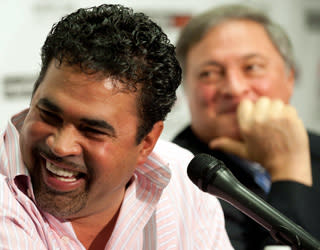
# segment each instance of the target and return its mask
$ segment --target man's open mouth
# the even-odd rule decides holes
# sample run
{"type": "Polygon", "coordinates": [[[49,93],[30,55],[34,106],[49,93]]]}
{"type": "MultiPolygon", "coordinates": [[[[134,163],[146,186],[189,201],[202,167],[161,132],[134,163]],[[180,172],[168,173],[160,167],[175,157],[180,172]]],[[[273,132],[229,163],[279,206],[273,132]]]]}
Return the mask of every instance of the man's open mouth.
{"type": "Polygon", "coordinates": [[[62,165],[67,165],[64,167],[59,164],[55,164],[51,161],[47,159],[45,159],[45,171],[43,176],[44,180],[45,183],[50,187],[57,191],[66,192],[72,191],[81,186],[85,183],[86,179],[86,175],[82,172],[77,171],[69,169],[68,168],[67,164],[60,164],[62,165]]]}
{"type": "Polygon", "coordinates": [[[62,181],[70,182],[75,181],[81,177],[82,173],[70,170],[65,170],[67,169],[60,168],[48,161],[46,161],[46,169],[58,179],[62,181]]]}

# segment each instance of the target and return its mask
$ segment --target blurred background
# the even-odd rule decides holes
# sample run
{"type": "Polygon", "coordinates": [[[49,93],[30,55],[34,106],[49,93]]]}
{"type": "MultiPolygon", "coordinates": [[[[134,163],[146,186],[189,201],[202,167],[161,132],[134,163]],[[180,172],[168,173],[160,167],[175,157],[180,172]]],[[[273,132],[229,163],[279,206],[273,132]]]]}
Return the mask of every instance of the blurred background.
{"type": "MultiPolygon", "coordinates": [[[[146,13],[158,23],[168,35],[169,39],[174,43],[181,29],[191,16],[205,10],[210,7],[226,3],[243,3],[263,9],[277,22],[281,24],[287,31],[293,43],[298,69],[298,77],[293,98],[291,104],[295,106],[300,116],[308,129],[320,133],[320,90],[320,0],[229,0],[163,0],[159,1],[141,0],[122,0],[114,1],[82,0],[0,0],[0,111],[0,128],[4,127],[12,114],[28,107],[30,99],[31,90],[40,68],[40,50],[46,36],[53,24],[66,14],[80,7],[88,7],[105,3],[118,3],[146,13]]],[[[189,115],[182,88],[178,88],[178,99],[172,111],[167,118],[164,132],[161,138],[170,140],[177,132],[189,122],[189,115]]]]}

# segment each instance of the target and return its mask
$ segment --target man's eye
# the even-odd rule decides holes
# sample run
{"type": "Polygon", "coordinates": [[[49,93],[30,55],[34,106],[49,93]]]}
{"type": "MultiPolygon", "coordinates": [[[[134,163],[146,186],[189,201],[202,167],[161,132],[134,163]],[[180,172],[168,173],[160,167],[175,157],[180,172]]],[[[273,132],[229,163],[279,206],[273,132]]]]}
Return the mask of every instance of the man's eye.
{"type": "Polygon", "coordinates": [[[91,127],[83,127],[79,129],[87,136],[90,137],[98,137],[107,136],[109,135],[105,132],[91,127]]]}
{"type": "Polygon", "coordinates": [[[260,64],[254,63],[256,64],[249,64],[245,66],[245,71],[250,73],[251,72],[257,72],[262,71],[264,67],[262,66],[264,65],[260,64]]]}
{"type": "Polygon", "coordinates": [[[207,83],[218,81],[222,75],[223,73],[223,72],[216,70],[206,70],[208,71],[204,71],[200,72],[199,76],[200,80],[204,81],[205,82],[209,82],[207,83]]]}
{"type": "Polygon", "coordinates": [[[210,72],[208,71],[204,71],[199,74],[200,78],[208,77],[210,74],[210,72]]]}
{"type": "Polygon", "coordinates": [[[258,68],[257,65],[253,64],[252,65],[248,65],[244,68],[247,70],[253,70],[258,68]]]}
{"type": "Polygon", "coordinates": [[[44,121],[48,123],[53,124],[61,123],[62,121],[61,117],[60,117],[56,114],[52,112],[42,109],[38,109],[40,110],[40,116],[44,121]]]}
{"type": "Polygon", "coordinates": [[[87,132],[89,132],[97,134],[105,134],[103,132],[93,128],[87,127],[86,126],[83,130],[87,132]]]}

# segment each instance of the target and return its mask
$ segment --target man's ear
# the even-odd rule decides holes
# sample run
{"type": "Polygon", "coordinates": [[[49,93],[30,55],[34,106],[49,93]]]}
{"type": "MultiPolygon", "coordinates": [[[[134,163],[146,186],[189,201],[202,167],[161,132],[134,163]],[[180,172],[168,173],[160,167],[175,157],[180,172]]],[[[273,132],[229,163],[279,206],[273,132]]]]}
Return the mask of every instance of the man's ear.
{"type": "Polygon", "coordinates": [[[154,124],[152,129],[143,139],[140,144],[140,154],[138,159],[138,163],[139,165],[144,163],[146,160],[148,156],[152,151],[154,147],[162,132],[164,126],[163,121],[159,121],[154,124]]]}
{"type": "Polygon", "coordinates": [[[294,87],[296,75],[296,73],[294,69],[291,69],[288,73],[288,84],[287,89],[288,87],[288,91],[289,97],[288,95],[288,100],[290,100],[290,99],[293,94],[294,87]]]}

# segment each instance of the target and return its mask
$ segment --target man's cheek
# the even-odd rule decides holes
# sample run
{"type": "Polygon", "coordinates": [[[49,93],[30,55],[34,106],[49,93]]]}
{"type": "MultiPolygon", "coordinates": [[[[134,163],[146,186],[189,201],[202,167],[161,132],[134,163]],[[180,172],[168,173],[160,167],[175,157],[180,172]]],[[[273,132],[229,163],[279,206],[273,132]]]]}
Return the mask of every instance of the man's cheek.
{"type": "Polygon", "coordinates": [[[202,87],[198,93],[198,99],[201,104],[207,106],[214,101],[215,97],[215,91],[208,87],[202,87]]]}

